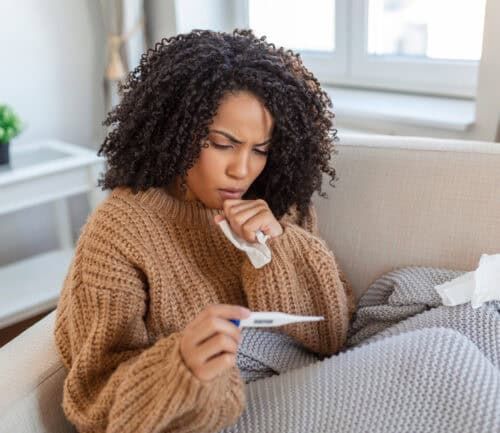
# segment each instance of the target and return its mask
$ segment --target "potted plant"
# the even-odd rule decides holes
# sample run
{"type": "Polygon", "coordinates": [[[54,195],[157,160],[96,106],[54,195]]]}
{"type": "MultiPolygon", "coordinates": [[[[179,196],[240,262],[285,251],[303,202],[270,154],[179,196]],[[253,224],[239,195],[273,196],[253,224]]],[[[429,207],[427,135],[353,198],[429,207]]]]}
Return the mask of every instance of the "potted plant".
{"type": "Polygon", "coordinates": [[[22,126],[20,119],[9,106],[0,104],[0,164],[8,164],[10,161],[9,145],[11,140],[21,132],[22,126]]]}

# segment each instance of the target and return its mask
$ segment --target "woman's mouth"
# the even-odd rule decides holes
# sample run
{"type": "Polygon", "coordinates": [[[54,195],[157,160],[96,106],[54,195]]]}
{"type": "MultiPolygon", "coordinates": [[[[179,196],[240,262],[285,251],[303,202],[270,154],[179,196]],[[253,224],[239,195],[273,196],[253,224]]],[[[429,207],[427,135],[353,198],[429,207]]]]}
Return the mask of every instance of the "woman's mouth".
{"type": "Polygon", "coordinates": [[[244,193],[244,191],[232,191],[220,189],[218,189],[218,191],[222,199],[237,199],[241,198],[244,193]]]}

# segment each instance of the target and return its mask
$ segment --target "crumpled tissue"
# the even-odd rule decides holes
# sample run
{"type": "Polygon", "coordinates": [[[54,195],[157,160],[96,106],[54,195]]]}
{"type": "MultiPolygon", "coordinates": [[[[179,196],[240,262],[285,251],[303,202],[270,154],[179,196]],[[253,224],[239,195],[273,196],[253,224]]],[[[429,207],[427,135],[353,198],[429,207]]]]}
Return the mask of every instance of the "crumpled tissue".
{"type": "Polygon", "coordinates": [[[254,268],[260,268],[271,261],[271,251],[269,247],[266,243],[270,236],[265,234],[260,230],[256,231],[257,242],[253,243],[248,242],[240,237],[235,233],[234,233],[226,219],[217,222],[225,235],[231,242],[234,246],[240,250],[245,251],[254,268]]]}
{"type": "Polygon", "coordinates": [[[500,300],[500,254],[496,254],[490,255],[482,253],[478,267],[475,271],[467,272],[459,277],[439,285],[433,286],[441,297],[444,306],[453,306],[465,303],[470,301],[473,308],[478,308],[485,302],[496,300],[500,300]]]}

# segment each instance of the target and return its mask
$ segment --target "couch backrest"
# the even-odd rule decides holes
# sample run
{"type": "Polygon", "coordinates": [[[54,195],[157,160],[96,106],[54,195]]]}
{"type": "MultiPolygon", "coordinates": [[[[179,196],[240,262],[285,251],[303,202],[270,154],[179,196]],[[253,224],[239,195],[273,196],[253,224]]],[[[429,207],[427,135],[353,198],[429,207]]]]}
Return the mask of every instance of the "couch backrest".
{"type": "Polygon", "coordinates": [[[329,195],[328,201],[315,194],[313,200],[317,208],[321,235],[328,243],[359,297],[373,280],[394,268],[411,265],[444,267],[461,270],[476,270],[481,253],[500,253],[500,143],[392,136],[345,135],[336,145],[338,152],[332,159],[332,165],[336,168],[339,179],[332,189],[325,174],[323,190],[329,195]]]}

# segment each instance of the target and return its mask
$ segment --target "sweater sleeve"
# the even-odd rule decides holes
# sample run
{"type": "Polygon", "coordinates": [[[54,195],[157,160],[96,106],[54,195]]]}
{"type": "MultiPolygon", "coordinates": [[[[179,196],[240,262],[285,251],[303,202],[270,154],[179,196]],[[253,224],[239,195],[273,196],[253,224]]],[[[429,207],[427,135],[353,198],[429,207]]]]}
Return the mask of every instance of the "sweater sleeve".
{"type": "Polygon", "coordinates": [[[81,237],[61,294],[57,310],[55,333],[56,346],[68,371],[63,390],[63,409],[67,417],[77,428],[79,432],[136,433],[169,432],[214,432],[234,423],[243,411],[245,402],[244,386],[236,366],[210,381],[199,380],[184,363],[179,348],[181,333],[175,332],[152,341],[145,324],[147,312],[147,280],[134,261],[137,256],[130,244],[111,228],[100,224],[99,230],[89,230],[81,237]]]}
{"type": "Polygon", "coordinates": [[[308,322],[286,325],[279,329],[289,335],[314,352],[324,355],[331,355],[337,353],[345,343],[350,320],[355,310],[355,299],[351,286],[338,266],[333,253],[319,236],[316,210],[312,204],[309,213],[302,226],[296,225],[287,215],[280,220],[283,230],[282,235],[269,239],[267,243],[271,250],[272,258],[270,262],[261,268],[254,268],[249,259],[245,256],[242,267],[242,283],[249,307],[253,311],[276,311],[293,314],[323,316],[325,320],[317,322],[308,322]]]}

